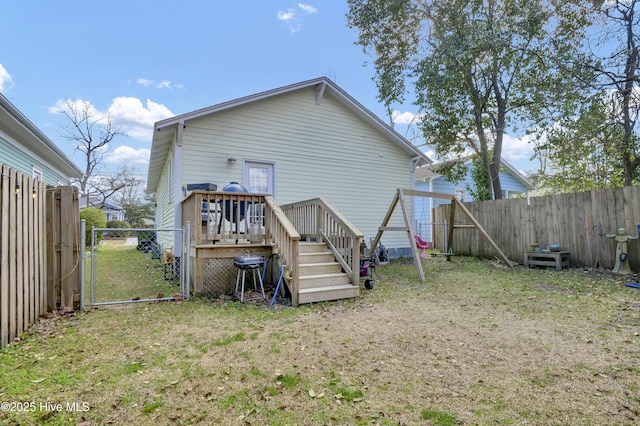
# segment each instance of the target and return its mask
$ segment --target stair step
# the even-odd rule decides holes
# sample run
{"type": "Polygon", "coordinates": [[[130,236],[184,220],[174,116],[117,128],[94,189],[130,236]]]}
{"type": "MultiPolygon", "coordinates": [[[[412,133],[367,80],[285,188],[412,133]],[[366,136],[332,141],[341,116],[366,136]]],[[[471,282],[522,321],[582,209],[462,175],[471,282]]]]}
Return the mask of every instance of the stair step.
{"type": "Polygon", "coordinates": [[[299,242],[298,248],[300,254],[307,253],[327,252],[328,248],[326,244],[321,242],[299,242]]]}
{"type": "Polygon", "coordinates": [[[329,250],[324,252],[306,253],[299,253],[299,260],[300,264],[323,263],[334,262],[335,260],[333,255],[329,250]]]}
{"type": "Polygon", "coordinates": [[[299,264],[300,277],[305,276],[322,274],[337,273],[341,272],[342,268],[340,264],[336,262],[327,262],[323,263],[319,263],[299,264]]]}
{"type": "Polygon", "coordinates": [[[317,274],[317,275],[300,276],[300,287],[301,291],[304,289],[314,288],[327,287],[338,285],[345,285],[350,284],[350,277],[346,274],[341,272],[339,273],[317,274]]]}
{"type": "Polygon", "coordinates": [[[349,285],[338,285],[315,288],[300,289],[299,294],[299,303],[311,303],[315,302],[340,299],[357,297],[359,294],[359,287],[348,284],[349,285]]]}

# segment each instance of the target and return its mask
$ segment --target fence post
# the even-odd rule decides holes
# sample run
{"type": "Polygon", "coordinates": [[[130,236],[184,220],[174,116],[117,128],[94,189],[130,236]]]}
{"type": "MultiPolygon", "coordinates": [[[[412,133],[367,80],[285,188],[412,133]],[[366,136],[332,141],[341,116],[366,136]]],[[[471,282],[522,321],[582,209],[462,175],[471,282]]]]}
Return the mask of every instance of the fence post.
{"type": "MultiPolygon", "coordinates": [[[[96,292],[95,283],[96,274],[95,267],[95,228],[96,227],[92,226],[91,231],[91,251],[90,255],[91,263],[91,267],[90,290],[90,302],[91,306],[95,305],[96,301],[96,297],[95,292],[96,292]]],[[[82,237],[86,238],[86,235],[82,237]]]]}
{"type": "Polygon", "coordinates": [[[86,259],[85,255],[86,251],[86,220],[82,219],[80,222],[80,251],[79,255],[80,263],[80,310],[83,311],[85,310],[85,273],[86,259]]]}
{"type": "Polygon", "coordinates": [[[185,300],[190,298],[190,255],[191,233],[191,222],[186,220],[186,234],[185,238],[186,242],[186,250],[183,250],[181,264],[184,269],[183,282],[185,286],[184,296],[185,300]]]}

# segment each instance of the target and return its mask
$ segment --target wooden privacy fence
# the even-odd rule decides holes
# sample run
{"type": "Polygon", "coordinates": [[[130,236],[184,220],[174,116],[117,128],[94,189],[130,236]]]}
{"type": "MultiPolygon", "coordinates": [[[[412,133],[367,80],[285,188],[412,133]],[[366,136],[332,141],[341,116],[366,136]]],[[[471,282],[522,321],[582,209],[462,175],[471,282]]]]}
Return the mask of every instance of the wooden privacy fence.
{"type": "MultiPolygon", "coordinates": [[[[47,191],[44,184],[29,177],[5,165],[1,165],[0,200],[0,347],[10,343],[36,321],[45,311],[56,309],[59,297],[50,291],[49,284],[61,276],[48,267],[52,263],[47,261],[51,251],[47,249],[48,236],[57,232],[50,232],[49,226],[56,225],[47,218],[47,213],[54,214],[48,208],[48,199],[58,193],[68,192],[75,193],[72,188],[61,188],[54,191],[47,191]]],[[[78,214],[73,215],[70,209],[58,214],[60,223],[66,223],[57,233],[70,232],[68,227],[76,221],[79,227],[78,214]]],[[[58,244],[62,251],[69,251],[65,244],[58,244]]],[[[75,196],[75,208],[77,212],[77,196],[75,196]]],[[[67,278],[69,283],[74,278],[67,278]]],[[[73,255],[77,257],[77,249],[73,255]]],[[[77,287],[79,282],[77,274],[77,287]]]]}
{"type": "Polygon", "coordinates": [[[45,225],[45,190],[44,185],[4,165],[1,167],[2,181],[0,192],[1,223],[0,228],[0,344],[4,345],[11,341],[36,321],[46,308],[46,284],[44,231],[45,225]]]}
{"type": "MultiPolygon", "coordinates": [[[[628,235],[637,237],[638,227],[640,223],[640,186],[615,189],[595,190],[578,193],[539,197],[465,203],[468,209],[506,255],[512,260],[522,263],[531,243],[536,243],[544,249],[550,244],[560,244],[562,249],[570,252],[571,266],[614,268],[616,242],[606,234],[615,234],[618,228],[625,227],[628,235]]],[[[470,224],[461,213],[456,212],[453,230],[452,250],[457,254],[491,258],[496,256],[495,251],[472,229],[463,227],[470,224]]],[[[628,253],[631,269],[636,272],[640,271],[640,251],[638,245],[639,240],[629,240],[628,253]]],[[[434,223],[443,223],[449,219],[450,205],[442,205],[434,208],[434,223]]],[[[434,227],[434,242],[438,248],[443,240],[442,227],[434,227]]]]}
{"type": "Polygon", "coordinates": [[[64,310],[77,309],[80,304],[81,285],[80,280],[80,238],[84,238],[80,233],[79,202],[77,189],[73,187],[58,187],[47,191],[46,206],[46,217],[47,225],[46,229],[47,259],[47,310],[60,309],[64,310]]]}

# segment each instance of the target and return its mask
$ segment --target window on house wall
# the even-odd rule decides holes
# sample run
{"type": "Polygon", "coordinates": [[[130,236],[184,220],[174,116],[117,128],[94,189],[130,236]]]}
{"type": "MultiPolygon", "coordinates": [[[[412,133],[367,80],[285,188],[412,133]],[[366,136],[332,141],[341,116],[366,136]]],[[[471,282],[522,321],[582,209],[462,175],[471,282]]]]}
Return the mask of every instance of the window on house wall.
{"type": "Polygon", "coordinates": [[[462,188],[456,188],[455,191],[454,195],[460,202],[464,202],[465,200],[465,190],[462,188]]]}
{"type": "Polygon", "coordinates": [[[250,180],[249,182],[250,192],[263,193],[267,193],[268,189],[268,176],[266,168],[250,168],[250,180]]]}
{"type": "Polygon", "coordinates": [[[43,181],[43,175],[42,171],[34,167],[32,167],[32,178],[35,180],[39,181],[43,181]]]}
{"type": "Polygon", "coordinates": [[[505,198],[509,199],[516,198],[523,198],[525,194],[525,193],[520,191],[516,191],[510,190],[512,191],[507,191],[507,195],[505,198]]]}
{"type": "Polygon", "coordinates": [[[275,196],[274,175],[275,164],[271,162],[246,161],[243,170],[243,181],[249,192],[253,193],[270,194],[275,196]]]}

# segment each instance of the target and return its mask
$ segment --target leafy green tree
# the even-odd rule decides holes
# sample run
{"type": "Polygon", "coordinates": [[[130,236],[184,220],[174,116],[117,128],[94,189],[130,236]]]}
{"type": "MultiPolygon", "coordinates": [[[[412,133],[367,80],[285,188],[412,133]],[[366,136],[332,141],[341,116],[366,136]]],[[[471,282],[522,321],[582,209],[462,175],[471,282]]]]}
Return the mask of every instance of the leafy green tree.
{"type": "MultiPolygon", "coordinates": [[[[80,210],[80,219],[86,221],[86,228],[85,243],[87,247],[90,247],[92,243],[92,227],[99,228],[105,228],[107,223],[105,214],[100,208],[94,207],[88,207],[80,210]]],[[[96,231],[96,239],[95,243],[99,244],[103,236],[103,231],[96,231]]]]}
{"type": "Polygon", "coordinates": [[[616,142],[621,136],[619,127],[606,125],[615,117],[603,92],[585,102],[576,119],[572,117],[560,119],[557,125],[549,131],[545,142],[537,147],[538,155],[545,156],[550,169],[546,175],[542,177],[540,184],[547,193],[555,193],[578,192],[592,189],[621,187],[624,183],[624,173],[620,159],[617,154],[616,142]]]}
{"type": "Polygon", "coordinates": [[[479,156],[487,175],[485,192],[501,199],[502,193],[499,175],[505,130],[518,131],[534,127],[540,129],[550,126],[555,116],[577,105],[582,87],[576,81],[589,81],[590,75],[585,69],[586,58],[578,49],[587,23],[584,10],[569,1],[521,0],[454,0],[445,2],[434,0],[349,0],[348,24],[359,31],[358,43],[374,56],[375,79],[381,101],[388,105],[405,100],[408,82],[413,85],[417,104],[421,114],[421,127],[425,138],[440,157],[462,155],[470,151],[479,156]]]}
{"type": "Polygon", "coordinates": [[[489,189],[491,186],[489,182],[487,182],[488,174],[485,169],[484,163],[480,157],[475,154],[472,159],[471,173],[471,177],[474,183],[474,187],[468,186],[467,188],[474,201],[481,201],[490,200],[493,198],[489,189]]]}
{"type": "Polygon", "coordinates": [[[640,113],[640,0],[617,0],[603,2],[599,9],[605,16],[606,28],[611,28],[611,32],[606,31],[606,42],[617,42],[615,48],[605,56],[599,58],[604,68],[597,70],[601,84],[601,88],[606,89],[613,88],[612,109],[615,114],[614,119],[607,122],[617,129],[619,136],[616,140],[615,148],[622,166],[625,187],[631,185],[639,178],[640,156],[640,135],[638,131],[637,123],[640,113]]]}
{"type": "Polygon", "coordinates": [[[596,77],[592,90],[593,96],[575,115],[562,117],[538,152],[538,156],[547,156],[553,175],[544,182],[551,190],[570,191],[598,188],[627,186],[640,183],[640,132],[637,124],[640,114],[640,0],[613,0],[609,1],[594,1],[592,34],[596,34],[591,44],[590,54],[592,58],[590,65],[596,77]]]}

